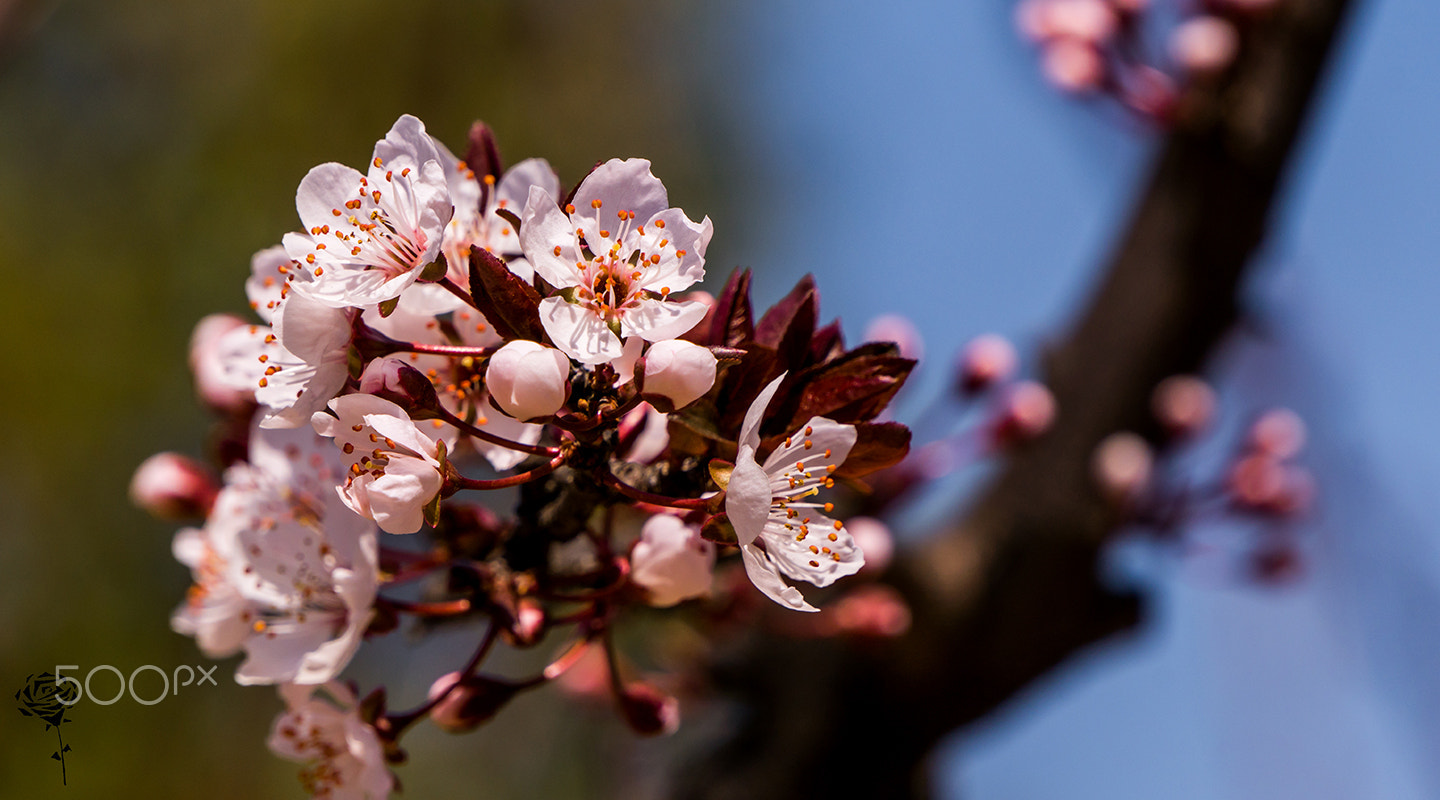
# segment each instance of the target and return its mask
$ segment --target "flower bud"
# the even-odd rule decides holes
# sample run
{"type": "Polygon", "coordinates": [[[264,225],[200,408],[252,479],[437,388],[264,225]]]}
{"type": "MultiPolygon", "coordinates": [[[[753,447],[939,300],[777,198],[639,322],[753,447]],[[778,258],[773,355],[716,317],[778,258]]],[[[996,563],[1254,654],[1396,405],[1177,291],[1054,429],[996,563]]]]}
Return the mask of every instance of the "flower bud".
{"type": "Polygon", "coordinates": [[[911,625],[912,615],[908,605],[895,589],[882,585],[871,585],[859,588],[837,601],[830,610],[836,633],[857,636],[884,638],[892,638],[904,634],[911,625]]]}
{"type": "Polygon", "coordinates": [[[1195,74],[1209,75],[1222,71],[1233,61],[1239,46],[1239,36],[1233,24],[1223,18],[1212,16],[1199,16],[1186,21],[1177,27],[1171,35],[1169,42],[1169,54],[1183,70],[1195,74]]]}
{"type": "Polygon", "coordinates": [[[872,517],[861,516],[848,519],[845,523],[845,527],[851,535],[856,545],[864,554],[864,565],[860,572],[867,574],[877,574],[884,571],[893,557],[894,549],[894,540],[889,528],[881,521],[872,517]]]}
{"type": "Polygon", "coordinates": [[[226,376],[224,359],[219,357],[217,347],[226,333],[249,324],[238,316],[227,314],[210,314],[199,321],[190,337],[189,362],[194,379],[196,392],[201,401],[218,413],[246,413],[255,402],[253,389],[238,388],[233,380],[226,376]]]}
{"type": "Polygon", "coordinates": [[[1025,381],[1015,385],[1005,399],[1001,415],[996,424],[995,437],[998,444],[1013,444],[1034,439],[1048,430],[1053,421],[1055,413],[1055,400],[1049,389],[1034,381],[1025,381]]]}
{"type": "Polygon", "coordinates": [[[656,607],[668,607],[688,599],[708,595],[711,588],[715,546],[699,536],[697,529],[671,514],[657,514],[647,520],[631,553],[632,581],[645,590],[649,604],[656,607]]]}
{"type": "Polygon", "coordinates": [[[1047,80],[1060,90],[1075,93],[1087,93],[1099,89],[1105,75],[1105,63],[1098,49],[1089,43],[1068,37],[1056,39],[1046,45],[1043,51],[1042,70],[1047,80]]]}
{"type": "Polygon", "coordinates": [[[391,401],[406,410],[412,419],[426,419],[437,415],[440,405],[433,384],[423,373],[401,360],[394,358],[384,358],[371,361],[365,368],[359,380],[359,391],[391,401]]]}
{"type": "Polygon", "coordinates": [[[460,672],[452,672],[441,676],[429,687],[428,698],[433,701],[442,697],[429,712],[431,720],[440,728],[452,733],[464,733],[472,730],[495,715],[516,693],[515,686],[476,675],[463,679],[460,672]]]}
{"type": "Polygon", "coordinates": [[[1277,408],[1266,412],[1251,426],[1249,437],[1249,443],[1255,450],[1281,460],[1293,457],[1303,448],[1306,440],[1306,426],[1298,414],[1288,408],[1277,408]]]}
{"type": "Polygon", "coordinates": [[[1050,36],[1073,40],[1089,45],[1102,45],[1113,36],[1117,28],[1118,21],[1114,10],[1106,0],[1049,0],[1047,12],[1047,28],[1050,36]]]}
{"type": "Polygon", "coordinates": [[[1207,426],[1213,415],[1215,404],[1215,393],[1202,379],[1188,375],[1177,375],[1166,379],[1159,384],[1152,395],[1152,410],[1156,418],[1172,435],[1182,437],[1193,435],[1207,426]]]}
{"type": "Polygon", "coordinates": [[[864,331],[864,340],[870,342],[892,342],[896,344],[902,357],[921,361],[923,353],[923,340],[917,328],[907,317],[896,314],[886,314],[872,320],[864,331]]]}
{"type": "Polygon", "coordinates": [[[672,339],[652,344],[646,354],[644,372],[644,394],[661,412],[683,408],[707,393],[714,384],[717,372],[717,360],[708,348],[682,340],[672,339]]]}
{"type": "Polygon", "coordinates": [[[1008,380],[1015,372],[1018,360],[1017,354],[1008,340],[996,334],[985,334],[974,339],[965,346],[960,358],[960,386],[962,393],[971,394],[984,390],[995,384],[1008,380]]]}
{"type": "Polygon", "coordinates": [[[543,607],[535,598],[525,597],[517,601],[514,621],[507,638],[514,644],[521,647],[531,646],[539,641],[545,630],[546,617],[543,607]]]}
{"type": "Polygon", "coordinates": [[[175,453],[163,452],[151,456],[138,467],[129,486],[129,495],[134,504],[162,520],[179,521],[202,518],[207,515],[219,490],[217,483],[208,469],[194,460],[175,453]]]}
{"type": "Polygon", "coordinates": [[[618,699],[622,715],[633,730],[642,735],[670,735],[678,729],[680,722],[678,701],[648,683],[636,682],[625,687],[618,699]]]}
{"type": "Polygon", "coordinates": [[[558,350],[527,340],[515,340],[506,344],[490,358],[485,375],[485,382],[492,400],[501,410],[521,421],[551,416],[563,407],[568,393],[567,381],[570,365],[565,355],[558,350]]]}
{"type": "Polygon", "coordinates": [[[1097,447],[1093,455],[1091,464],[1092,474],[1103,493],[1114,502],[1124,504],[1132,501],[1146,490],[1149,484],[1153,466],[1153,458],[1150,446],[1143,438],[1131,432],[1117,432],[1105,438],[1097,447]]]}

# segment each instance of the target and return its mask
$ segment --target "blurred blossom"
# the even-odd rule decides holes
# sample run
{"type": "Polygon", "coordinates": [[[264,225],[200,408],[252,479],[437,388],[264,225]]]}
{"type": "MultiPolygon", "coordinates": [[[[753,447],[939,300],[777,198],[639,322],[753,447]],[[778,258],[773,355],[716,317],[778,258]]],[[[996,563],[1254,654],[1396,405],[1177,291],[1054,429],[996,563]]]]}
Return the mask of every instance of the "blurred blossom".
{"type": "Polygon", "coordinates": [[[874,318],[866,328],[863,337],[866,342],[891,342],[896,344],[902,357],[919,360],[923,357],[923,340],[918,330],[910,319],[902,315],[888,314],[874,318]]]}
{"type": "Polygon", "coordinates": [[[1027,441],[1037,437],[1048,430],[1054,419],[1056,409],[1054,397],[1048,388],[1034,381],[1023,381],[1012,387],[1006,396],[996,428],[996,440],[1004,445],[1027,441]]]}
{"type": "Polygon", "coordinates": [[[1200,16],[1185,21],[1172,32],[1169,43],[1169,52],[1174,61],[1185,71],[1202,74],[1216,73],[1224,69],[1233,61],[1239,46],[1239,36],[1233,24],[1225,19],[1213,16],[1200,16]]]}
{"type": "Polygon", "coordinates": [[[1005,338],[995,334],[986,334],[975,338],[964,347],[960,359],[960,385],[963,392],[971,393],[977,392],[1008,380],[1014,375],[1018,364],[1018,357],[1012,344],[1005,338]]]}
{"type": "Polygon", "coordinates": [[[1166,379],[1159,384],[1152,396],[1152,410],[1156,418],[1173,436],[1191,436],[1205,428],[1212,419],[1216,402],[1214,392],[1206,382],[1194,376],[1178,375],[1166,379]]]}
{"type": "Polygon", "coordinates": [[[233,314],[217,313],[202,318],[193,331],[189,351],[189,361],[195,384],[196,393],[207,406],[220,413],[239,413],[255,402],[253,389],[241,388],[230,378],[224,361],[220,356],[220,345],[226,334],[250,324],[233,314]]]}
{"type": "Polygon", "coordinates": [[[219,485],[210,470],[195,460],[176,453],[162,452],[149,457],[137,468],[129,487],[129,496],[136,505],[161,519],[172,521],[202,518],[208,514],[219,490],[219,485]]]}
{"type": "Polygon", "coordinates": [[[877,584],[859,587],[840,599],[828,611],[836,633],[852,635],[888,638],[903,635],[909,628],[912,621],[911,611],[899,593],[891,587],[877,584]]]}
{"type": "Polygon", "coordinates": [[[1153,467],[1153,456],[1150,446],[1143,438],[1132,432],[1117,432],[1105,438],[1097,447],[1092,458],[1091,467],[1094,478],[1103,492],[1114,501],[1122,503],[1132,501],[1144,492],[1149,485],[1153,467]]]}
{"type": "Polygon", "coordinates": [[[865,563],[861,570],[862,574],[877,574],[884,571],[892,559],[894,551],[894,539],[889,527],[879,520],[872,517],[852,517],[846,524],[857,546],[865,555],[865,563]]]}
{"type": "Polygon", "coordinates": [[[1278,459],[1285,459],[1293,457],[1303,448],[1306,440],[1306,426],[1298,414],[1287,408],[1278,408],[1266,412],[1250,427],[1249,444],[1257,450],[1278,459]]]}
{"type": "Polygon", "coordinates": [[[1058,88],[1065,91],[1080,93],[1090,92],[1099,88],[1105,76],[1105,63],[1100,53],[1093,45],[1080,41],[1066,38],[1056,40],[1047,44],[1044,49],[1042,67],[1045,77],[1058,88]]]}
{"type": "Polygon", "coordinates": [[[634,546],[631,557],[633,582],[645,590],[649,604],[658,607],[668,607],[688,599],[709,595],[712,581],[712,571],[716,556],[714,545],[700,537],[698,527],[687,524],[678,517],[668,514],[657,514],[649,519],[642,528],[640,540],[634,546]]]}

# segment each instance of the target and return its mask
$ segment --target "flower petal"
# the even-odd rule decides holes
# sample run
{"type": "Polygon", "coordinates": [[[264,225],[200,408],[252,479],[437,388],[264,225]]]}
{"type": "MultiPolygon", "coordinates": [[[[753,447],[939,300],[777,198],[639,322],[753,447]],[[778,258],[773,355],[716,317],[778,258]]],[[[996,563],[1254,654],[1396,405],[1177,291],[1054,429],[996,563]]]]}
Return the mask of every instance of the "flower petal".
{"type": "Polygon", "coordinates": [[[620,319],[621,335],[625,337],[638,336],[648,341],[655,342],[677,338],[690,330],[706,315],[707,304],[697,301],[666,301],[647,298],[624,310],[620,319]]]}
{"type": "Polygon", "coordinates": [[[758,431],[771,399],[789,372],[785,372],[768,384],[757,396],[748,409],[740,431],[738,442],[741,446],[748,445],[753,450],[759,447],[760,439],[758,431]]]}
{"type": "Polygon", "coordinates": [[[752,543],[762,532],[768,519],[772,500],[769,477],[755,460],[753,450],[748,444],[741,444],[726,492],[726,512],[735,529],[739,543],[744,546],[752,543]]]}
{"type": "Polygon", "coordinates": [[[808,603],[798,590],[783,581],[765,553],[753,543],[741,546],[742,556],[747,574],[757,588],[777,603],[796,610],[808,612],[818,612],[818,609],[808,603]]]}
{"type": "Polygon", "coordinates": [[[582,363],[591,365],[609,362],[624,355],[622,342],[596,313],[578,304],[567,303],[562,298],[552,297],[541,301],[539,308],[542,325],[558,349],[570,357],[582,363]]]}
{"type": "Polygon", "coordinates": [[[521,241],[522,249],[532,269],[553,286],[560,289],[581,284],[581,276],[575,265],[581,256],[576,246],[573,223],[558,207],[553,197],[540,187],[532,186],[522,214],[521,241]],[[554,252],[558,246],[560,253],[554,252]]]}

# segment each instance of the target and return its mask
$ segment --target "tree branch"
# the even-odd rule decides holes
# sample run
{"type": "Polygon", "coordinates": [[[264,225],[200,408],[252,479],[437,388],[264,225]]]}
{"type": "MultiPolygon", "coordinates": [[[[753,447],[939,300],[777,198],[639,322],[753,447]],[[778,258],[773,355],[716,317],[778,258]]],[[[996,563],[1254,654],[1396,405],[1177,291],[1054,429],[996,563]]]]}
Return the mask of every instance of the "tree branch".
{"type": "Polygon", "coordinates": [[[1117,429],[1154,433],[1147,400],[1164,377],[1197,369],[1235,321],[1241,280],[1270,223],[1276,193],[1351,0],[1288,0],[1251,30],[1238,62],[1223,82],[1191,90],[1094,296],[1074,326],[1045,357],[1046,378],[1058,401],[1059,416],[1052,432],[1012,460],[952,528],[904,555],[890,577],[915,611],[912,630],[899,641],[872,648],[844,641],[788,641],[756,635],[717,666],[716,683],[742,700],[739,724],[733,735],[684,766],[674,795],[709,800],[784,798],[925,796],[924,760],[940,737],[985,715],[1088,645],[1133,627],[1141,619],[1141,599],[1102,587],[1095,572],[1100,551],[1120,523],[1116,511],[1095,491],[1087,467],[1096,444],[1117,429]]]}

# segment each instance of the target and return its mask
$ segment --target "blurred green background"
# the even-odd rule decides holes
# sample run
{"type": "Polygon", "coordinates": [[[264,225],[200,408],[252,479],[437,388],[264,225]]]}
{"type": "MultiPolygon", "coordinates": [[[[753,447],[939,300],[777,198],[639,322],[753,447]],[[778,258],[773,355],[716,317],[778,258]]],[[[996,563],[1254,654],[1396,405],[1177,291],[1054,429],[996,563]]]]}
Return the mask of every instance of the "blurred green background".
{"type": "MultiPolygon", "coordinates": [[[[189,584],[188,572],[169,555],[173,527],[130,507],[124,493],[134,466],[156,450],[202,454],[209,418],[193,398],[185,356],[194,322],[212,311],[245,312],[243,283],[251,254],[295,227],[294,190],[309,167],[330,160],[363,167],[374,144],[401,113],[413,113],[458,153],[472,119],[492,124],[508,161],[547,156],[570,186],[597,160],[638,155],[650,158],[677,206],[725,220],[728,187],[749,175],[712,75],[726,54],[706,51],[708,13],[701,2],[405,3],[184,2],[119,0],[30,3],[0,1],[0,262],[11,377],[0,397],[10,454],[0,469],[0,688],[7,698],[32,674],[66,664],[120,668],[208,663],[189,639],[170,632],[167,618],[189,584]]],[[[220,686],[187,689],[157,705],[80,703],[65,728],[69,785],[62,789],[52,731],[12,710],[0,711],[0,797],[119,798],[300,796],[295,765],[270,756],[263,745],[280,702],[271,689],[237,687],[232,659],[217,670],[220,686]]],[[[407,797],[550,797],[608,795],[600,765],[612,740],[630,735],[613,719],[591,728],[551,709],[559,699],[542,695],[519,700],[503,727],[460,738],[425,730],[409,738],[414,761],[401,772],[407,797]],[[568,746],[581,756],[553,757],[568,746]]],[[[403,641],[363,654],[348,674],[397,685],[408,706],[442,664],[461,664],[470,644],[459,635],[409,654],[403,641]]],[[[728,266],[726,247],[744,233],[727,223],[711,251],[711,263],[728,266]]],[[[100,673],[93,683],[101,697],[114,692],[115,676],[100,673]]],[[[140,695],[154,696],[160,679],[143,676],[140,695]]]]}

